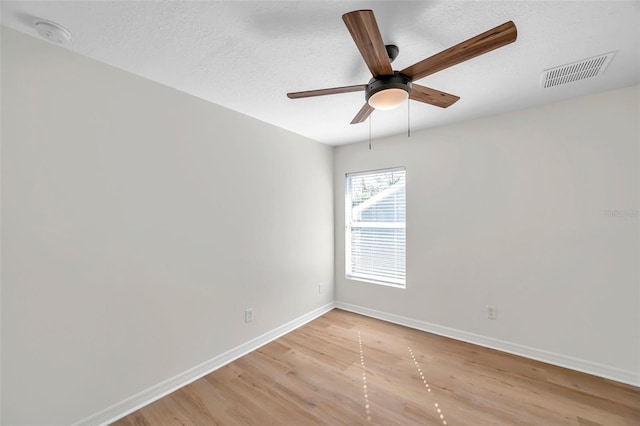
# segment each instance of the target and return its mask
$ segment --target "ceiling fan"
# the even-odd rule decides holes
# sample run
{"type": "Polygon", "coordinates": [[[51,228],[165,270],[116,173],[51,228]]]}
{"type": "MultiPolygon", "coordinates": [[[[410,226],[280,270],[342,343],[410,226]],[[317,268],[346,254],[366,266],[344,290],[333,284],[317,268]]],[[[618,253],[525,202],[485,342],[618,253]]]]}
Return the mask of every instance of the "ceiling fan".
{"type": "Polygon", "coordinates": [[[358,10],[344,14],[342,18],[359,50],[373,77],[368,84],[364,84],[288,93],[289,98],[294,99],[352,92],[364,91],[366,102],[350,123],[354,124],[364,122],[375,109],[393,109],[409,99],[445,108],[459,100],[458,96],[439,91],[413,82],[429,75],[511,43],[517,39],[517,28],[511,20],[507,22],[423,60],[400,71],[392,70],[391,63],[397,56],[400,50],[394,45],[384,45],[374,14],[372,10],[358,10]]]}

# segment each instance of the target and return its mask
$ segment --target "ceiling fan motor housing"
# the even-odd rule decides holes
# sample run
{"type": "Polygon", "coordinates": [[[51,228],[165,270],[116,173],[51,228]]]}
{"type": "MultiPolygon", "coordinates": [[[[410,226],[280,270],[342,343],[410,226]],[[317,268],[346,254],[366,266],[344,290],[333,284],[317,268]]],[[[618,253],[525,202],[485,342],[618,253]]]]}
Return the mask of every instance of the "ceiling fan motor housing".
{"type": "Polygon", "coordinates": [[[409,95],[411,92],[411,80],[407,76],[395,70],[393,75],[389,75],[373,77],[369,82],[365,92],[365,99],[369,102],[370,97],[381,91],[393,88],[405,90],[409,95]]]}

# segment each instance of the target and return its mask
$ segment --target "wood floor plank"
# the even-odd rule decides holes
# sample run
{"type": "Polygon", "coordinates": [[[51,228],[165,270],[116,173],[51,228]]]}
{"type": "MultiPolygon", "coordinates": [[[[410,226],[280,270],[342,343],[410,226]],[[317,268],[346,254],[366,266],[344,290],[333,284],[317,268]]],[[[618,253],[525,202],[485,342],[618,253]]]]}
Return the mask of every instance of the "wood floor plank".
{"type": "Polygon", "coordinates": [[[635,387],[489,349],[335,309],[321,317],[116,422],[117,426],[185,425],[454,425],[554,425],[595,426],[640,425],[640,389],[635,387]]]}

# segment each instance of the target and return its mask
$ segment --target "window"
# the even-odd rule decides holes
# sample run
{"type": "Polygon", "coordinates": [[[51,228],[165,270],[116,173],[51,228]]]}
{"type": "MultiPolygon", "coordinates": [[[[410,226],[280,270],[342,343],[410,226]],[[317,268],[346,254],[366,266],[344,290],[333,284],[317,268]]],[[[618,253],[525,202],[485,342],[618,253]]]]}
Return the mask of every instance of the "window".
{"type": "Polygon", "coordinates": [[[404,168],[397,168],[375,171],[346,174],[345,226],[345,248],[346,278],[405,288],[405,275],[405,231],[406,225],[405,218],[406,204],[405,177],[406,173],[404,168]]]}

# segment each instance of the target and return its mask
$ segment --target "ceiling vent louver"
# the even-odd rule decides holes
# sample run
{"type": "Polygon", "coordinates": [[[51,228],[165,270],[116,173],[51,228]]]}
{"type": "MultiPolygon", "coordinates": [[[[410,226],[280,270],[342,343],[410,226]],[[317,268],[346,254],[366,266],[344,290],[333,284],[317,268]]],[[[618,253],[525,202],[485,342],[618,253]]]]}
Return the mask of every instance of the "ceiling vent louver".
{"type": "Polygon", "coordinates": [[[616,51],[601,55],[543,71],[541,81],[541,88],[547,88],[565,84],[584,79],[595,77],[602,74],[611,61],[616,51]]]}

